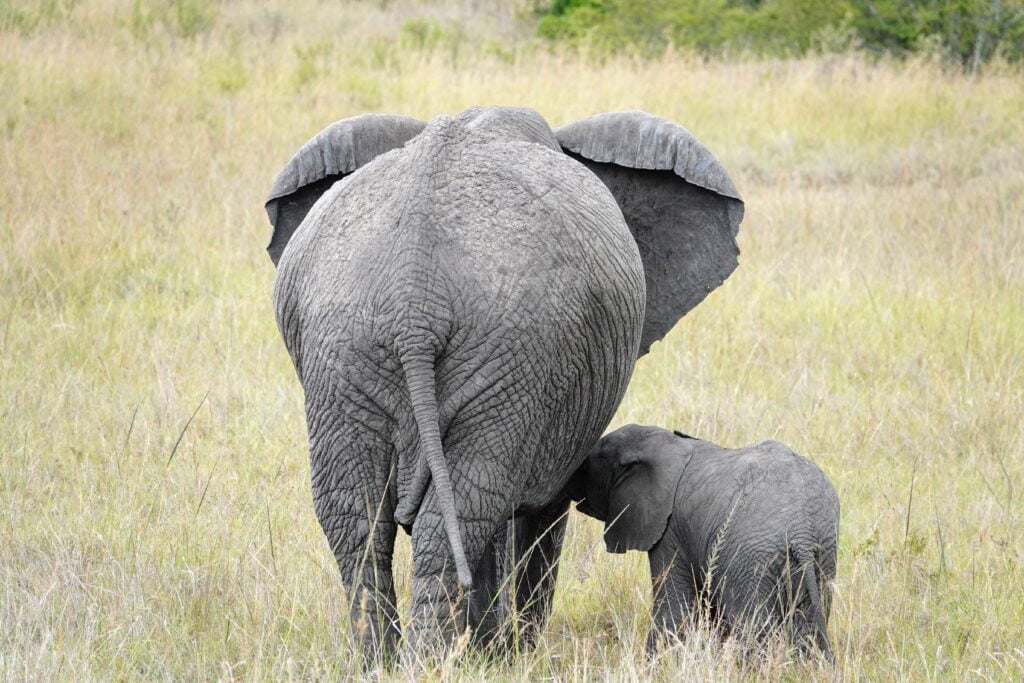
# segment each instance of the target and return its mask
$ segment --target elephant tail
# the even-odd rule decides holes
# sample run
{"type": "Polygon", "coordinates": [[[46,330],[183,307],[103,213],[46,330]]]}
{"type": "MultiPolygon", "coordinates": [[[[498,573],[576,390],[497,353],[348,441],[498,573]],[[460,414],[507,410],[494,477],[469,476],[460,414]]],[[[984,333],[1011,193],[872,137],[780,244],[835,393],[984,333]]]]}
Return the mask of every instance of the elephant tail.
{"type": "Polygon", "coordinates": [[[798,616],[798,626],[796,632],[799,647],[805,650],[812,643],[830,663],[834,658],[827,633],[825,613],[820,589],[817,564],[813,557],[807,558],[799,554],[795,559],[797,563],[799,578],[803,585],[806,613],[798,616]]]}
{"type": "Polygon", "coordinates": [[[403,355],[401,360],[409,391],[411,403],[421,445],[421,453],[426,460],[440,507],[444,526],[453,554],[458,582],[465,590],[472,586],[472,577],[463,546],[448,466],[442,448],[436,394],[435,374],[432,361],[422,356],[403,355]]]}

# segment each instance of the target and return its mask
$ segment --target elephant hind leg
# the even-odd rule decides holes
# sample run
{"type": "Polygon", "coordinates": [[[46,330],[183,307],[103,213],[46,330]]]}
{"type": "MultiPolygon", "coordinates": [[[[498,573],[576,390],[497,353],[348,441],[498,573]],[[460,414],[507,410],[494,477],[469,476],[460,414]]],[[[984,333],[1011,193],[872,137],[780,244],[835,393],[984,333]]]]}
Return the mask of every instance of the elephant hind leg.
{"type": "Polygon", "coordinates": [[[497,572],[484,558],[485,554],[494,550],[492,542],[504,520],[496,515],[485,515],[475,519],[460,514],[460,528],[463,539],[465,555],[470,566],[477,569],[473,581],[485,571],[493,580],[483,582],[482,586],[473,585],[468,594],[456,580],[456,573],[437,497],[432,485],[428,490],[413,525],[412,536],[413,571],[413,600],[409,639],[410,646],[418,656],[444,655],[458,636],[464,633],[474,617],[484,621],[491,621],[494,615],[488,614],[490,602],[482,593],[490,589],[495,590],[497,572]],[[478,589],[482,592],[479,597],[475,593],[478,589]]]}
{"type": "Polygon", "coordinates": [[[364,655],[377,660],[388,660],[396,651],[401,634],[397,610],[392,567],[392,558],[397,527],[394,518],[394,489],[391,472],[393,447],[371,428],[372,421],[364,415],[356,419],[339,408],[312,410],[307,406],[309,426],[313,499],[317,516],[338,565],[347,594],[351,633],[364,655]]]}
{"type": "MultiPolygon", "coordinates": [[[[389,661],[395,654],[401,635],[400,624],[396,606],[396,597],[391,569],[378,566],[365,566],[357,570],[357,577],[349,581],[349,616],[353,634],[359,644],[364,656],[371,658],[367,663],[375,660],[381,663],[389,661]]],[[[394,530],[391,529],[391,539],[394,540],[394,530]]]]}
{"type": "Polygon", "coordinates": [[[783,630],[792,620],[792,610],[798,585],[790,580],[790,559],[786,551],[751,553],[736,563],[715,580],[716,613],[723,636],[734,638],[755,651],[763,651],[773,640],[781,635],[783,630]]]}
{"type": "Polygon", "coordinates": [[[828,597],[823,594],[823,578],[820,566],[809,553],[806,557],[801,554],[794,554],[790,583],[795,585],[793,592],[795,596],[791,609],[791,623],[787,629],[790,633],[791,641],[804,656],[812,656],[817,651],[828,661],[834,661],[826,626],[827,614],[825,603],[828,597]]]}
{"type": "Polygon", "coordinates": [[[744,604],[742,610],[731,609],[732,615],[730,620],[733,624],[742,621],[743,634],[763,648],[779,636],[805,656],[818,651],[831,661],[831,650],[825,627],[825,618],[819,589],[821,572],[812,554],[803,552],[799,547],[790,547],[771,560],[765,559],[756,572],[749,596],[732,604],[744,604]]]}
{"type": "Polygon", "coordinates": [[[473,576],[473,586],[468,606],[468,619],[474,646],[499,657],[531,647],[549,615],[558,573],[558,562],[565,531],[569,500],[557,502],[539,511],[514,515],[513,519],[501,524],[485,550],[473,576]]]}

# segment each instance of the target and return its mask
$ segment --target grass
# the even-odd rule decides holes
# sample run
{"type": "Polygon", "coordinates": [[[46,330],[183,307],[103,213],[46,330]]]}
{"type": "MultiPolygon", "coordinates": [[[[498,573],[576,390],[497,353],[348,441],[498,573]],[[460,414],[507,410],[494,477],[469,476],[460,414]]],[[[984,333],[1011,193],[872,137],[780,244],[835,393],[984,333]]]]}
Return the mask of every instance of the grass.
{"type": "MultiPolygon", "coordinates": [[[[332,120],[374,109],[427,117],[481,103],[531,105],[556,126],[600,111],[640,108],[682,122],[715,151],[747,200],[740,268],[641,362],[615,422],[663,423],[732,446],[775,437],[816,460],[834,481],[842,501],[841,548],[831,631],[841,680],[1020,680],[1024,675],[1024,507],[1024,117],[1024,77],[998,64],[971,78],[929,62],[875,63],[853,55],[791,61],[707,62],[676,54],[648,64],[613,59],[598,64],[531,44],[505,8],[401,2],[344,5],[174,2],[170,4],[85,1],[0,6],[0,578],[0,675],[12,679],[320,678],[356,675],[342,618],[340,581],[312,510],[300,389],[276,330],[270,304],[273,269],[263,250],[269,230],[261,204],[275,174],[300,144],[332,120]]],[[[774,655],[753,664],[698,637],[646,669],[641,653],[650,597],[645,557],[606,555],[597,524],[573,515],[554,613],[536,650],[502,666],[472,657],[428,672],[428,678],[831,678],[833,673],[774,655]]],[[[400,539],[399,594],[408,603],[408,545],[400,539]]]]}

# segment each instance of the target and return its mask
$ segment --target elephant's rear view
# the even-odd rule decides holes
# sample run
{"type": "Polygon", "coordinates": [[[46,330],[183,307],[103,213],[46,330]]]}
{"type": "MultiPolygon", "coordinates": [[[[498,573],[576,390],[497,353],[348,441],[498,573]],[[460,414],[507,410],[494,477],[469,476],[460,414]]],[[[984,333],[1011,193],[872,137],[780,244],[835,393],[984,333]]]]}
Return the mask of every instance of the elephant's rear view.
{"type": "Polygon", "coordinates": [[[338,122],[307,143],[281,173],[266,206],[275,230],[268,250],[279,269],[274,294],[279,327],[304,389],[316,511],[347,585],[355,589],[353,609],[369,608],[369,620],[353,613],[367,644],[392,646],[399,633],[390,563],[397,525],[411,532],[413,553],[413,628],[418,637],[461,628],[464,610],[451,611],[455,595],[467,593],[471,626],[491,630],[508,615],[496,608],[505,567],[495,557],[513,515],[519,520],[513,546],[531,550],[517,584],[517,606],[541,622],[547,610],[565,520],[557,521],[568,505],[558,493],[607,425],[625,390],[635,359],[733,270],[742,204],[721,166],[683,128],[642,113],[597,116],[555,132],[532,110],[483,108],[425,123],[406,117],[370,115],[338,122]]]}

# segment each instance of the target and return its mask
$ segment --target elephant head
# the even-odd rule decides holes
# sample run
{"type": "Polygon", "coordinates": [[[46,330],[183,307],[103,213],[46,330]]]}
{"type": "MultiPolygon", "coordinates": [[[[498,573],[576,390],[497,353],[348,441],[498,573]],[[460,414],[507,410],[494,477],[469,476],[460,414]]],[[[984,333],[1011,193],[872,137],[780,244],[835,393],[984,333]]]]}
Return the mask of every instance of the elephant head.
{"type": "Polygon", "coordinates": [[[649,551],[663,536],[675,505],[675,497],[682,476],[693,454],[694,439],[660,429],[635,425],[628,425],[602,438],[573,478],[569,496],[582,500],[577,507],[580,512],[605,522],[605,539],[607,550],[613,553],[623,553],[629,550],[649,551]]]}
{"type": "MultiPolygon", "coordinates": [[[[460,115],[469,119],[465,129],[478,136],[529,141],[555,148],[581,163],[603,182],[620,208],[638,248],[645,272],[646,290],[645,316],[638,356],[642,356],[678,322],[736,269],[739,250],[735,240],[744,214],[743,201],[722,165],[686,128],[640,110],[599,114],[551,131],[544,120],[533,110],[514,108],[474,108],[460,115]]],[[[318,199],[334,184],[386,152],[401,147],[421,134],[427,124],[413,117],[384,114],[366,114],[332,123],[304,145],[278,175],[265,205],[273,230],[267,250],[275,266],[291,238],[318,199]]]]}

